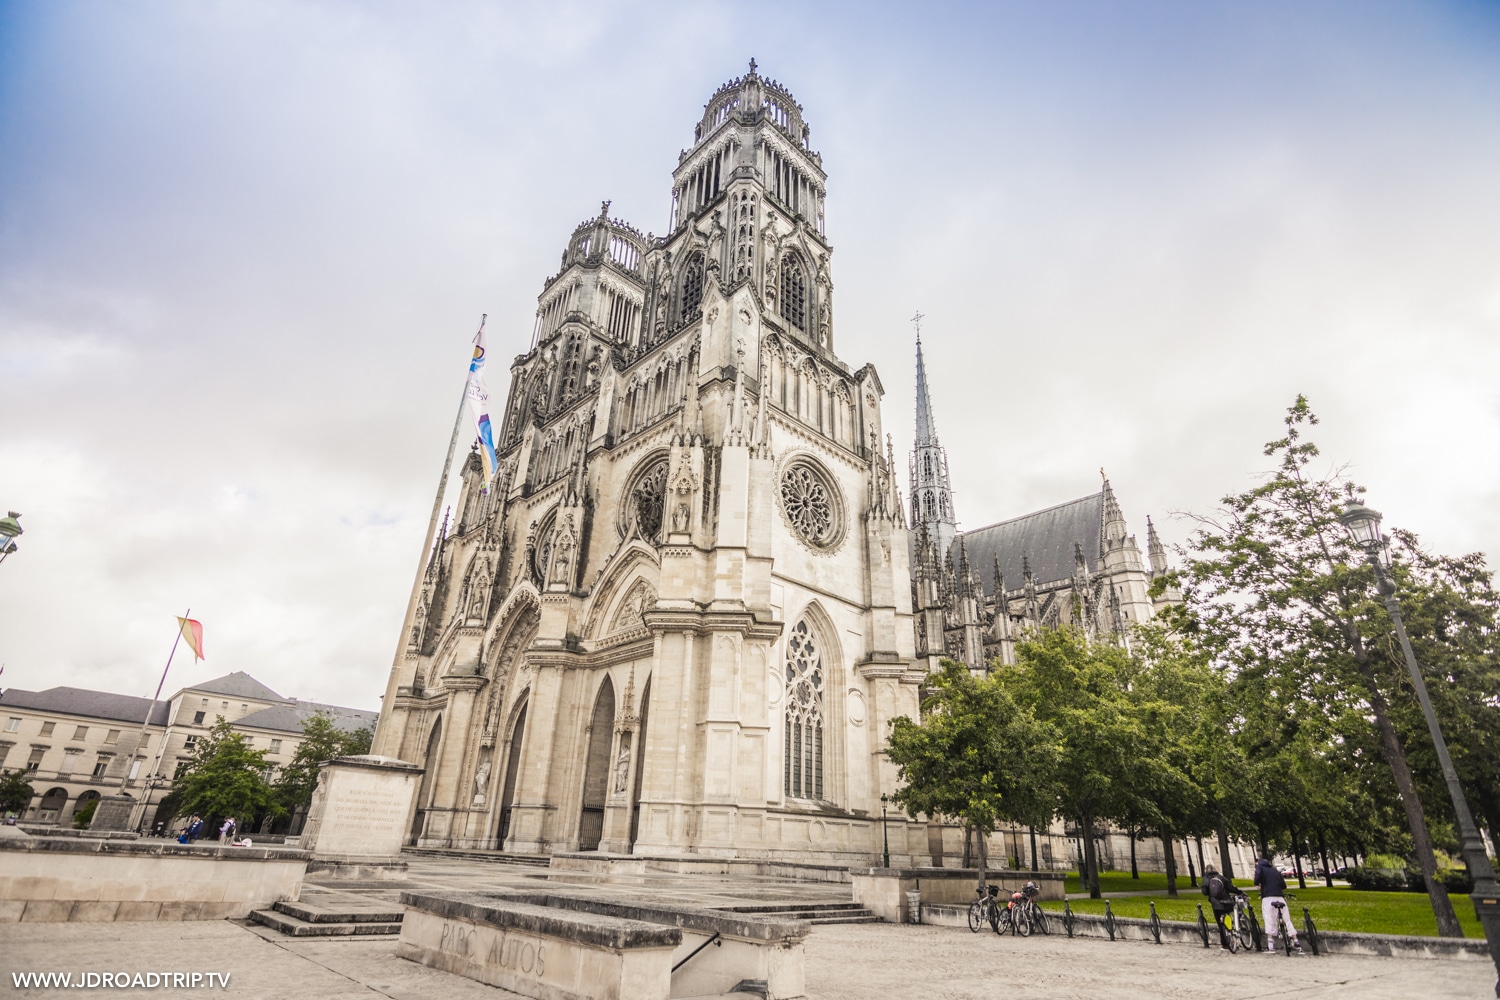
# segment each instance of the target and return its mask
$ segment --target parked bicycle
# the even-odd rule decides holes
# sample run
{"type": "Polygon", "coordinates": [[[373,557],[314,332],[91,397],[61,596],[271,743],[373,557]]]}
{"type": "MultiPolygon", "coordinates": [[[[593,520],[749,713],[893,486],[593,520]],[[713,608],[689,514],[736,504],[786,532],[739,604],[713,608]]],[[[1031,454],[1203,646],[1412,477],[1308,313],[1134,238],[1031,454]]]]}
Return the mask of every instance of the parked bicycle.
{"type": "Polygon", "coordinates": [[[1032,929],[1039,931],[1045,935],[1050,933],[1050,926],[1046,913],[1039,905],[1037,901],[1041,892],[1040,887],[1033,882],[1027,882],[1021,891],[1023,898],[1019,904],[1024,918],[1030,925],[1032,929]]]}
{"type": "Polygon", "coordinates": [[[975,891],[978,898],[971,902],[968,911],[968,925],[971,932],[977,933],[986,922],[997,933],[1001,933],[999,927],[1001,912],[998,900],[999,886],[991,884],[985,887],[978,887],[975,891]]]}
{"type": "Polygon", "coordinates": [[[996,934],[1012,933],[1017,936],[1026,937],[1032,932],[1034,924],[1029,915],[1028,903],[1032,905],[1025,891],[1013,891],[999,913],[999,923],[995,928],[996,934]]]}
{"type": "Polygon", "coordinates": [[[1230,921],[1228,940],[1231,953],[1241,950],[1253,951],[1257,948],[1258,929],[1248,897],[1243,892],[1235,892],[1234,907],[1229,917],[1230,921]]]}

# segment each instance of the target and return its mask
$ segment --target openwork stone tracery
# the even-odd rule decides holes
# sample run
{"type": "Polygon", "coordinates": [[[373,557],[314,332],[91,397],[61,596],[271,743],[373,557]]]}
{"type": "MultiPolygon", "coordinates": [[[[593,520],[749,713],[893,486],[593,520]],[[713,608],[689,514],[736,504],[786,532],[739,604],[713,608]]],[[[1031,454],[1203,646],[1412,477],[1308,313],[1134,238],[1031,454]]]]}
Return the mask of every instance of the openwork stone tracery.
{"type": "Polygon", "coordinates": [[[786,698],[784,773],[784,792],[792,798],[821,799],[824,795],[824,734],[823,701],[825,682],[822,660],[807,622],[803,618],[788,635],[785,670],[786,698]]]}

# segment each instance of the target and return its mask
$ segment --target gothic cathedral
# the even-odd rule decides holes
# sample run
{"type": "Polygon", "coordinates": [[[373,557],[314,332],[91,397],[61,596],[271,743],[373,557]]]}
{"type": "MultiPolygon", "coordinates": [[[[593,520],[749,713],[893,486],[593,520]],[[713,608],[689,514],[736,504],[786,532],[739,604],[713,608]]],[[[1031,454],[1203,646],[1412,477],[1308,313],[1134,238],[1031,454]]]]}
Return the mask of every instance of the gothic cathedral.
{"type": "MultiPolygon", "coordinates": [[[[543,852],[586,850],[866,863],[881,851],[881,794],[895,788],[895,771],[879,753],[890,718],[918,713],[918,688],[928,668],[913,645],[924,633],[913,613],[911,551],[931,562],[930,546],[911,544],[881,416],[882,384],[871,365],[853,369],[839,358],[824,205],[826,176],[797,101],[751,64],[749,73],[714,92],[673,174],[669,234],[656,238],[602,212],[571,233],[557,274],[545,281],[530,349],[514,360],[504,418],[496,416],[499,468],[488,483],[477,455],[469,455],[453,525],[442,530],[415,595],[384,699],[374,752],[421,763],[425,769],[410,833],[413,844],[543,852]]],[[[925,849],[926,827],[891,821],[894,853],[906,856],[908,834],[925,849]]]]}

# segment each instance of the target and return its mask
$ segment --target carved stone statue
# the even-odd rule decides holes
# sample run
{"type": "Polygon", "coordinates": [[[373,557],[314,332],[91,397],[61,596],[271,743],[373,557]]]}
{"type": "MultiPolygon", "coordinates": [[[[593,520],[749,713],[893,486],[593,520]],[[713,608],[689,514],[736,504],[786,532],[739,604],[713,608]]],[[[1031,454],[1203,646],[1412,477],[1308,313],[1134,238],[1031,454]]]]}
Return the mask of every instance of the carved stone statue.
{"type": "Polygon", "coordinates": [[[484,759],[478,766],[475,777],[476,792],[472,803],[476,806],[482,806],[485,801],[485,792],[492,765],[488,759],[484,759]]]}
{"type": "Polygon", "coordinates": [[[689,528],[690,516],[690,509],[686,503],[679,503],[674,510],[672,518],[673,531],[677,533],[687,532],[689,528]]]}
{"type": "Polygon", "coordinates": [[[622,745],[621,750],[616,762],[614,792],[621,793],[627,791],[631,752],[629,745],[622,745]]]}
{"type": "Polygon", "coordinates": [[[565,585],[570,582],[574,547],[571,531],[558,532],[552,556],[552,563],[551,582],[565,585]]]}

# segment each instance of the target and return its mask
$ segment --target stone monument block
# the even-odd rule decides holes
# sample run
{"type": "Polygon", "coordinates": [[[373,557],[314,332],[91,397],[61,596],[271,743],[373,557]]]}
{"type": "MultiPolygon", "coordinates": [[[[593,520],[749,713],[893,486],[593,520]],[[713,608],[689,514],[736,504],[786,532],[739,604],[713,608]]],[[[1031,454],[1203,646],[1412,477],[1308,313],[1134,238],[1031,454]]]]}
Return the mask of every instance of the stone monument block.
{"type": "Polygon", "coordinates": [[[308,874],[318,873],[355,878],[402,878],[407,864],[399,857],[414,798],[423,769],[412,763],[376,755],[337,757],[320,765],[319,779],[301,836],[301,848],[309,852],[308,874]]]}

